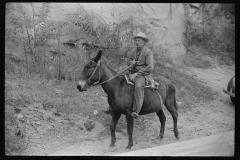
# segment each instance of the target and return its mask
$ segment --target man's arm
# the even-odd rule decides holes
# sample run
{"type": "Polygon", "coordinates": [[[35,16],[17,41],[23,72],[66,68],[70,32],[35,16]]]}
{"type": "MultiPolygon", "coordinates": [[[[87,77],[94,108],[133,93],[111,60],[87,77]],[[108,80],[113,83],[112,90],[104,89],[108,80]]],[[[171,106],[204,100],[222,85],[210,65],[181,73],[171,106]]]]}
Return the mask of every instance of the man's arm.
{"type": "Polygon", "coordinates": [[[138,74],[142,75],[146,75],[150,74],[153,70],[153,64],[154,60],[153,59],[153,54],[151,50],[146,56],[145,59],[146,57],[146,66],[145,67],[140,69],[140,71],[138,71],[138,74]]]}

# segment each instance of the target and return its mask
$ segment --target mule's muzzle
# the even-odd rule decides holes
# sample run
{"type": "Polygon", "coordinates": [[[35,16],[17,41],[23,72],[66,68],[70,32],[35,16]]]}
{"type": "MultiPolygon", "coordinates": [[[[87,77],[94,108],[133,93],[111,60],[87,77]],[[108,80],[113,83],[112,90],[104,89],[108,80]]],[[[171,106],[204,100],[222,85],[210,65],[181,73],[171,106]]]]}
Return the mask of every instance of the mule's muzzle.
{"type": "Polygon", "coordinates": [[[77,85],[77,89],[81,92],[82,92],[82,87],[79,85],[77,85]]]}
{"type": "Polygon", "coordinates": [[[81,85],[77,85],[77,89],[81,92],[88,90],[87,89],[87,87],[86,86],[82,87],[81,85]]]}
{"type": "Polygon", "coordinates": [[[87,82],[83,80],[79,80],[79,83],[78,81],[77,87],[80,92],[85,91],[87,90],[88,86],[86,83],[87,82]]]}

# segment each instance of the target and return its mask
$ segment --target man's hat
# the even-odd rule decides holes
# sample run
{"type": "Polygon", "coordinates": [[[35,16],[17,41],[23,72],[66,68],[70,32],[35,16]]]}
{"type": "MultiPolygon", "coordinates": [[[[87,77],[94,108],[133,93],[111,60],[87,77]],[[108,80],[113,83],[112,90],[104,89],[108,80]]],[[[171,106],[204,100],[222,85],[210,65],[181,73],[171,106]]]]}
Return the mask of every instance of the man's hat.
{"type": "Polygon", "coordinates": [[[145,34],[141,32],[139,32],[135,37],[134,35],[134,39],[138,38],[142,38],[143,39],[147,42],[149,41],[146,35],[147,34],[145,34]]]}

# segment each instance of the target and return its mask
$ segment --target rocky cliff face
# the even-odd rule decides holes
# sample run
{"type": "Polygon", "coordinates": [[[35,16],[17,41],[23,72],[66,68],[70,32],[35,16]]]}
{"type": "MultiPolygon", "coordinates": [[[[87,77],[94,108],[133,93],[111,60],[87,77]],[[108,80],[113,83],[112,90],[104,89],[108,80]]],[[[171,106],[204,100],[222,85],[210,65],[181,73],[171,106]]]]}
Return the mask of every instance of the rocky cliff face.
{"type": "MultiPolygon", "coordinates": [[[[150,43],[154,45],[167,44],[175,46],[176,50],[182,53],[186,52],[182,44],[184,36],[185,28],[185,19],[184,4],[180,3],[172,3],[174,4],[166,3],[149,3],[151,4],[143,3],[144,4],[138,3],[118,3],[114,4],[108,3],[78,3],[81,5],[90,13],[93,12],[101,16],[103,22],[110,25],[115,22],[119,22],[127,20],[132,19],[134,24],[145,24],[147,27],[146,33],[150,39],[150,43]]],[[[68,4],[59,3],[55,4],[53,2],[52,7],[52,11],[51,15],[54,19],[58,19],[63,15],[69,12],[77,11],[77,4],[72,3],[68,4]]],[[[139,27],[134,32],[135,35],[137,32],[142,31],[139,27]]]]}
{"type": "MultiPolygon", "coordinates": [[[[50,17],[55,20],[60,20],[64,18],[68,13],[72,13],[78,10],[78,5],[82,5],[89,13],[93,12],[98,14],[102,16],[102,20],[106,23],[110,25],[114,22],[118,22],[126,20],[132,17],[135,23],[143,23],[147,24],[149,28],[148,33],[150,35],[154,35],[152,39],[156,39],[157,43],[171,43],[175,44],[180,43],[181,37],[182,32],[184,32],[184,24],[185,18],[183,4],[179,3],[169,4],[171,3],[149,3],[151,4],[143,3],[145,4],[137,3],[93,3],[51,3],[52,8],[50,17]]],[[[41,7],[41,3],[33,3],[36,9],[41,7]]],[[[31,6],[28,4],[24,4],[25,8],[31,9],[31,6]]]]}
{"type": "MultiPolygon", "coordinates": [[[[202,11],[200,3],[190,3],[186,4],[180,3],[148,3],[150,4],[142,3],[118,3],[114,4],[108,3],[96,3],[98,4],[90,3],[80,3],[86,10],[90,12],[94,12],[99,15],[103,18],[104,23],[111,25],[115,22],[119,22],[124,21],[131,19],[135,25],[139,24],[147,26],[147,30],[145,31],[150,39],[150,43],[153,45],[157,45],[162,44],[170,45],[175,55],[180,55],[185,53],[185,48],[183,44],[184,43],[185,33],[186,18],[189,18],[197,22],[202,22],[202,11]]],[[[65,10],[70,9],[75,5],[71,4],[62,4],[62,6],[65,10]]],[[[140,28],[136,28],[134,35],[135,34],[140,31],[144,31],[140,28]]]]}
{"type": "MultiPolygon", "coordinates": [[[[110,25],[114,22],[118,22],[126,20],[132,17],[135,24],[146,24],[148,27],[147,33],[150,38],[150,43],[154,43],[156,45],[163,43],[176,44],[181,44],[182,38],[182,33],[184,33],[185,27],[185,20],[184,9],[183,4],[181,4],[173,3],[175,4],[165,3],[164,4],[158,3],[143,4],[139,3],[118,3],[114,4],[108,3],[99,3],[101,4],[87,3],[88,4],[81,3],[83,7],[90,12],[92,11],[102,16],[105,22],[110,25]]],[[[70,4],[66,5],[65,4],[61,6],[64,8],[70,8],[74,6],[74,4],[70,4]]],[[[135,32],[137,32],[141,30],[139,27],[135,32]]]]}

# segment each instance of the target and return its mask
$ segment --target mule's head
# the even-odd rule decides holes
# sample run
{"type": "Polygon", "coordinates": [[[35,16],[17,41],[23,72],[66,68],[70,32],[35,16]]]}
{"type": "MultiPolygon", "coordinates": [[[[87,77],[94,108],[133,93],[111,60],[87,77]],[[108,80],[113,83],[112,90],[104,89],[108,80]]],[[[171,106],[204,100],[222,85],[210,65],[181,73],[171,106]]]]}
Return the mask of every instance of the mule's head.
{"type": "Polygon", "coordinates": [[[100,78],[100,60],[102,55],[102,51],[100,50],[96,56],[96,57],[90,60],[84,67],[79,79],[77,87],[80,92],[88,90],[86,89],[95,83],[98,82],[99,82],[100,78]]]}

